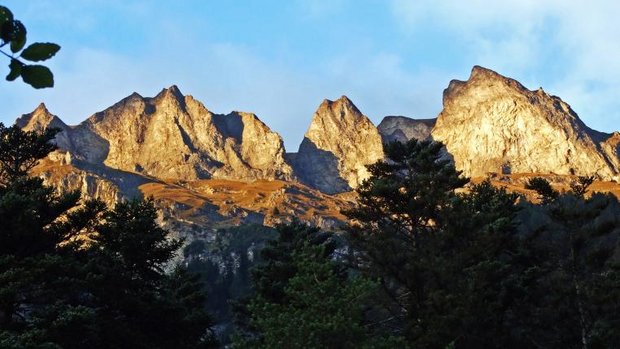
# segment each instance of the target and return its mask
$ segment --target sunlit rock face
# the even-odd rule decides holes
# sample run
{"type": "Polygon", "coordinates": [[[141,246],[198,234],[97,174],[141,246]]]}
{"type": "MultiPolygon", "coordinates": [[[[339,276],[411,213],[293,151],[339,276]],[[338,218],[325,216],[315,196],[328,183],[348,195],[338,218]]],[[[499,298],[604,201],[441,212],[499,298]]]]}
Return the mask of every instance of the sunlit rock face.
{"type": "MultiPolygon", "coordinates": [[[[35,167],[34,172],[42,178],[47,185],[51,185],[60,192],[70,192],[79,190],[83,198],[100,200],[110,207],[112,207],[124,197],[126,197],[115,183],[94,173],[82,170],[70,165],[63,163],[56,163],[51,167],[41,166],[35,167]]],[[[52,161],[56,160],[52,154],[47,161],[52,161]]]]}
{"type": "Polygon", "coordinates": [[[326,193],[335,193],[347,191],[360,185],[369,175],[366,165],[372,164],[384,158],[381,137],[377,129],[373,124],[347,97],[343,96],[336,101],[324,100],[314,115],[311,124],[304,137],[294,161],[295,172],[301,181],[326,193]]]}
{"type": "Polygon", "coordinates": [[[380,133],[384,143],[388,143],[394,141],[405,142],[411,139],[423,140],[430,139],[431,133],[437,119],[414,119],[402,116],[386,116],[380,123],[378,126],[378,130],[380,133]]]}
{"type": "Polygon", "coordinates": [[[449,153],[453,156],[456,167],[468,176],[482,176],[490,172],[520,173],[533,172],[584,175],[594,175],[602,179],[617,178],[620,168],[617,145],[613,152],[614,136],[595,131],[587,127],[570,107],[558,97],[549,95],[541,89],[532,92],[516,81],[484,68],[475,66],[468,81],[451,81],[443,96],[443,109],[432,132],[433,139],[444,143],[449,153]]]}
{"type": "Polygon", "coordinates": [[[60,148],[65,149],[73,149],[70,132],[71,130],[60,118],[55,115],[51,114],[42,102],[33,112],[23,115],[16,120],[15,124],[23,130],[28,131],[42,132],[49,128],[55,128],[59,130],[59,132],[56,136],[53,142],[60,148]]]}
{"type": "MultiPolygon", "coordinates": [[[[620,132],[613,132],[602,144],[602,149],[606,155],[615,166],[616,168],[620,168],[620,132]]],[[[616,182],[620,182],[620,173],[617,173],[613,178],[616,182]]]]}
{"type": "Polygon", "coordinates": [[[134,172],[153,177],[186,180],[210,178],[231,178],[243,180],[264,179],[290,179],[292,170],[284,160],[284,149],[281,137],[270,129],[252,113],[234,112],[227,115],[214,114],[190,96],[183,96],[176,86],[171,86],[152,98],[145,98],[135,93],[106,109],[92,116],[71,130],[72,145],[68,150],[74,153],[76,157],[89,163],[101,164],[113,169],[134,172]]]}

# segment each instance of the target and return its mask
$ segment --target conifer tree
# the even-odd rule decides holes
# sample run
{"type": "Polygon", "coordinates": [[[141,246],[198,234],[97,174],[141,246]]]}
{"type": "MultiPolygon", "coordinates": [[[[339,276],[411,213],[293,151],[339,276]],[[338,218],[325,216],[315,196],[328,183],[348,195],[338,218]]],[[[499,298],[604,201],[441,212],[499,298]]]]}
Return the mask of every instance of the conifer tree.
{"type": "Polygon", "coordinates": [[[350,274],[345,266],[335,253],[339,244],[333,234],[325,233],[314,227],[310,227],[296,220],[292,224],[278,226],[279,237],[267,245],[261,253],[265,263],[254,270],[256,294],[241,307],[246,323],[244,335],[236,338],[233,346],[240,348],[382,348],[407,347],[401,338],[378,332],[369,326],[367,319],[367,311],[376,295],[377,289],[375,284],[368,279],[350,274]]]}
{"type": "Polygon", "coordinates": [[[192,348],[211,347],[216,345],[210,327],[211,322],[204,309],[205,296],[196,277],[179,268],[172,273],[165,272],[181,242],[167,237],[168,233],[157,225],[155,209],[152,202],[139,200],[119,204],[114,210],[108,211],[103,203],[89,200],[79,205],[80,192],[61,194],[37,178],[29,177],[28,171],[54,147],[50,142],[55,136],[54,130],[41,133],[25,132],[14,126],[7,128],[0,124],[0,265],[0,348],[192,348]],[[88,237],[86,245],[82,237],[88,237]]]}
{"type": "Polygon", "coordinates": [[[440,143],[412,140],[404,144],[393,143],[386,146],[385,152],[388,160],[370,166],[371,177],[358,190],[360,199],[357,207],[344,213],[357,222],[348,227],[348,236],[355,258],[352,262],[366,275],[379,279],[383,288],[392,301],[386,309],[385,320],[400,328],[413,347],[426,348],[443,348],[452,343],[458,348],[479,347],[518,347],[523,344],[513,337],[510,328],[513,324],[507,316],[522,297],[518,290],[524,281],[520,272],[527,267],[518,256],[522,253],[518,239],[514,220],[518,209],[516,205],[517,197],[486,182],[471,187],[468,193],[456,193],[467,181],[446,159],[440,143]]]}
{"type": "Polygon", "coordinates": [[[51,130],[43,133],[25,132],[15,126],[7,128],[0,123],[0,223],[0,302],[0,347],[36,347],[52,343],[54,337],[60,336],[70,327],[76,331],[86,328],[93,313],[79,304],[83,294],[81,272],[82,268],[73,257],[78,252],[79,244],[73,243],[78,235],[92,230],[104,208],[99,202],[89,202],[82,208],[77,208],[79,192],[59,194],[52,188],[44,185],[41,179],[28,177],[28,172],[43,157],[55,147],[50,143],[57,131],[51,130]]]}

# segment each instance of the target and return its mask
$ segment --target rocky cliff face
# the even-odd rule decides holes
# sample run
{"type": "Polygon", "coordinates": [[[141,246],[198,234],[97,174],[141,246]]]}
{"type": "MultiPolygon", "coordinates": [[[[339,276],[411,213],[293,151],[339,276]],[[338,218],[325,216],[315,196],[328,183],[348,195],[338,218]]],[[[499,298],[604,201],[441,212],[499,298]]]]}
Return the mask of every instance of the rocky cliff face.
{"type": "Polygon", "coordinates": [[[110,180],[93,172],[80,169],[72,165],[68,160],[69,154],[63,151],[54,151],[47,158],[42,160],[33,170],[33,174],[39,176],[44,179],[45,183],[54,187],[61,192],[67,192],[79,190],[85,199],[97,199],[105,202],[108,206],[113,207],[120,199],[128,197],[127,193],[123,193],[117,184],[110,180]]]}
{"type": "Polygon", "coordinates": [[[335,193],[347,191],[357,187],[364,180],[368,178],[369,174],[365,166],[384,158],[381,137],[377,129],[367,117],[360,112],[357,108],[346,96],[335,101],[325,100],[314,114],[310,127],[307,131],[294,160],[294,167],[297,175],[301,181],[326,193],[335,193]]]}
{"type": "Polygon", "coordinates": [[[33,112],[23,115],[16,120],[15,124],[24,130],[29,131],[41,132],[48,128],[56,128],[61,131],[55,137],[54,142],[59,148],[66,149],[73,149],[70,132],[71,130],[60,118],[55,115],[51,114],[42,102],[33,112]]]}
{"type": "Polygon", "coordinates": [[[286,153],[281,139],[252,113],[234,112],[226,115],[214,114],[191,96],[184,96],[174,85],[152,98],[145,98],[135,93],[75,126],[68,126],[41,104],[34,111],[19,118],[15,123],[26,130],[40,131],[51,126],[61,129],[54,141],[59,147],[33,171],[61,190],[81,190],[85,197],[100,199],[111,205],[124,198],[154,195],[168,223],[189,231],[199,226],[226,225],[252,222],[272,225],[294,216],[327,227],[338,225],[345,219],[338,211],[355,200],[351,193],[332,195],[354,189],[369,176],[366,166],[384,158],[382,141],[432,138],[444,142],[457,167],[470,176],[485,176],[490,172],[531,173],[566,175],[597,175],[602,179],[620,181],[620,133],[606,134],[589,129],[563,101],[540,90],[530,91],[516,81],[476,66],[467,82],[452,81],[444,93],[444,109],[437,119],[416,120],[403,117],[386,117],[377,128],[344,96],[335,101],[326,100],[318,107],[297,153],[286,153]]]}
{"type": "Polygon", "coordinates": [[[402,116],[386,116],[378,126],[378,130],[385,144],[394,141],[405,142],[411,139],[424,140],[430,138],[432,130],[437,119],[414,119],[402,116]]]}
{"type": "Polygon", "coordinates": [[[339,211],[351,203],[349,198],[341,199],[290,181],[294,178],[293,170],[286,160],[282,139],[251,113],[233,112],[227,115],[214,114],[190,96],[183,96],[175,86],[164,90],[154,98],[145,98],[135,93],[99,113],[95,114],[77,126],[68,126],[42,105],[17,120],[16,124],[26,130],[39,132],[52,126],[61,129],[55,140],[60,149],[53,152],[34,169],[33,173],[61,191],[80,190],[84,198],[97,198],[112,206],[120,200],[144,196],[154,196],[158,207],[162,210],[162,221],[179,233],[194,231],[198,225],[202,229],[247,223],[272,225],[289,220],[293,216],[326,228],[337,226],[345,220],[339,211]]]}
{"type": "MultiPolygon", "coordinates": [[[[614,132],[608,137],[603,141],[601,147],[605,155],[609,160],[615,168],[620,168],[620,132],[614,132]]],[[[616,174],[617,175],[613,178],[616,182],[620,182],[620,174],[616,174]]]]}
{"type": "Polygon", "coordinates": [[[171,178],[185,180],[212,178],[231,178],[244,180],[263,179],[290,179],[292,170],[284,160],[284,149],[281,137],[272,131],[253,114],[238,112],[222,115],[214,114],[190,96],[183,96],[175,85],[152,98],[144,98],[135,93],[109,108],[92,116],[74,129],[74,135],[77,155],[91,163],[101,163],[111,168],[138,173],[159,178],[171,178]]]}
{"type": "Polygon", "coordinates": [[[532,172],[583,175],[595,175],[602,179],[614,179],[620,171],[617,153],[613,156],[613,137],[588,128],[568,105],[559,98],[548,94],[542,90],[530,91],[518,82],[481,67],[474,67],[468,82],[452,80],[444,93],[443,101],[444,107],[431,134],[433,138],[444,143],[448,151],[454,158],[456,166],[468,176],[484,176],[487,172],[523,173],[532,172]]]}

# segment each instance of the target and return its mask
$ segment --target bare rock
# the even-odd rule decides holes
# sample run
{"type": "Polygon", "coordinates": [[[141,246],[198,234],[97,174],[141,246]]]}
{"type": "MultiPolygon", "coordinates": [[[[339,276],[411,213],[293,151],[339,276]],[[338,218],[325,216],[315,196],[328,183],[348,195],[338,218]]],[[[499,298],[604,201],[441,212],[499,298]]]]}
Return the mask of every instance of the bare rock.
{"type": "Polygon", "coordinates": [[[295,157],[294,167],[299,178],[303,182],[326,193],[335,193],[348,191],[356,187],[370,176],[366,166],[384,158],[381,137],[377,129],[368,118],[360,112],[357,108],[345,95],[336,101],[324,100],[316,112],[295,157]]]}
{"type": "Polygon", "coordinates": [[[475,66],[468,81],[451,81],[443,96],[443,109],[431,134],[435,140],[442,141],[454,159],[456,167],[468,176],[483,176],[488,172],[519,173],[548,173],[582,175],[595,175],[602,179],[611,179],[618,175],[620,169],[617,156],[613,160],[611,155],[602,150],[602,142],[610,136],[588,128],[568,105],[559,98],[548,94],[542,90],[530,91],[515,80],[507,78],[493,71],[475,66]]]}
{"type": "Polygon", "coordinates": [[[152,177],[191,180],[208,178],[261,179],[289,179],[292,171],[284,159],[284,149],[281,137],[270,129],[253,114],[238,112],[222,115],[213,114],[200,103],[190,96],[183,96],[176,86],[171,86],[152,98],[145,98],[135,93],[109,108],[95,114],[76,128],[76,147],[86,161],[95,163],[100,162],[111,168],[144,174],[152,177]]]}
{"type": "Polygon", "coordinates": [[[61,131],[56,136],[53,142],[62,150],[69,150],[73,149],[71,138],[71,129],[58,117],[50,113],[44,103],[41,103],[32,113],[24,114],[15,121],[16,125],[26,131],[30,131],[41,132],[49,128],[56,128],[61,131]]]}
{"type": "Polygon", "coordinates": [[[378,126],[379,133],[380,133],[384,143],[394,142],[392,141],[406,142],[412,139],[416,139],[421,141],[429,139],[431,136],[431,132],[437,119],[414,119],[402,116],[386,116],[378,126]]]}

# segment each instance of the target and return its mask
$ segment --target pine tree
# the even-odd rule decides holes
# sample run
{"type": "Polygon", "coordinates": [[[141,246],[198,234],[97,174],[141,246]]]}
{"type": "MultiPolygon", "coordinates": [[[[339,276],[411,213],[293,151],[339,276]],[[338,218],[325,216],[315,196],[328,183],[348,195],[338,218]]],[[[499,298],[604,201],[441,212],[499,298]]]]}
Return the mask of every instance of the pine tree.
{"type": "Polygon", "coordinates": [[[123,348],[187,348],[210,347],[216,344],[211,329],[211,320],[204,308],[206,300],[197,276],[177,267],[171,275],[166,269],[182,243],[181,240],[168,238],[168,232],[157,225],[156,220],[157,213],[152,200],[133,200],[117,204],[115,208],[107,213],[94,238],[94,248],[88,251],[89,269],[93,282],[89,287],[93,298],[91,306],[97,309],[101,337],[108,346],[123,348]]]}
{"type": "Polygon", "coordinates": [[[617,313],[620,308],[620,265],[617,258],[619,250],[617,242],[620,241],[620,204],[614,195],[596,193],[588,198],[582,197],[588,188],[588,184],[584,182],[579,190],[561,195],[552,203],[543,207],[535,206],[529,210],[541,210],[546,218],[538,229],[534,247],[541,258],[539,264],[542,272],[532,293],[539,295],[536,303],[537,312],[531,318],[531,322],[535,325],[531,335],[537,338],[538,343],[547,347],[607,348],[616,346],[620,339],[615,329],[620,324],[617,320],[617,313]]]}
{"type": "Polygon", "coordinates": [[[306,226],[299,222],[278,227],[280,237],[262,251],[265,264],[255,269],[256,295],[246,303],[246,311],[252,332],[244,338],[237,337],[233,346],[243,348],[382,348],[406,347],[402,339],[377,333],[367,326],[366,312],[376,293],[376,285],[368,279],[350,275],[343,264],[334,258],[336,243],[331,234],[323,233],[316,228],[306,226]]]}
{"type": "Polygon", "coordinates": [[[536,177],[531,179],[525,184],[525,188],[536,191],[538,195],[538,198],[542,204],[548,204],[552,202],[558,198],[560,193],[552,188],[550,184],[546,179],[540,177],[536,177]]]}
{"type": "Polygon", "coordinates": [[[0,124],[0,222],[0,311],[0,341],[3,347],[36,347],[53,342],[54,334],[62,334],[71,326],[76,330],[85,329],[92,312],[80,306],[82,294],[82,268],[73,258],[81,245],[75,241],[82,234],[91,231],[103,209],[103,204],[89,201],[83,208],[78,208],[79,192],[59,194],[52,188],[44,185],[41,179],[28,177],[28,172],[43,157],[55,148],[50,142],[57,132],[49,131],[43,133],[25,132],[14,126],[7,128],[0,124]]]}
{"type": "Polygon", "coordinates": [[[16,127],[6,128],[0,124],[0,252],[0,348],[189,348],[212,347],[215,343],[210,327],[211,322],[204,309],[205,296],[196,277],[181,269],[169,273],[165,272],[182,241],[167,238],[168,232],[157,226],[155,209],[152,202],[139,200],[121,203],[109,212],[103,203],[89,200],[79,205],[79,192],[60,194],[37,178],[28,177],[28,171],[55,146],[49,144],[56,132],[25,132],[16,127]]]}
{"type": "Polygon", "coordinates": [[[345,213],[357,222],[348,227],[348,236],[355,259],[351,262],[370,278],[377,278],[392,302],[386,308],[383,321],[400,328],[413,347],[426,348],[444,348],[451,343],[458,348],[479,347],[518,347],[523,344],[511,335],[509,314],[523,296],[518,290],[525,281],[521,273],[527,266],[527,259],[518,257],[522,254],[514,220],[518,211],[517,196],[495,188],[488,182],[471,187],[468,193],[459,194],[455,191],[468,182],[445,158],[440,143],[411,141],[405,144],[393,143],[385,148],[388,160],[369,167],[372,176],[358,190],[360,199],[357,207],[345,213]]]}

